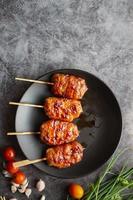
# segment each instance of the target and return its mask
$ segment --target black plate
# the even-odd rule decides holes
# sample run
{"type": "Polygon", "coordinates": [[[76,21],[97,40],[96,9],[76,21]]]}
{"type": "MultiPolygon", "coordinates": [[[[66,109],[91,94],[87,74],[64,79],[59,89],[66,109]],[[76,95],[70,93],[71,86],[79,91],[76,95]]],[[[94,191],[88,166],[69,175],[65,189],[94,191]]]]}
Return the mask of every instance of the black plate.
{"type": "MultiPolygon", "coordinates": [[[[103,164],[108,160],[115,150],[117,146],[120,139],[122,126],[122,120],[120,108],[116,99],[114,95],[110,89],[100,80],[93,75],[87,72],[75,69],[63,69],[50,72],[42,76],[39,80],[44,80],[49,81],[51,77],[54,73],[60,72],[66,74],[71,74],[80,76],[85,79],[89,89],[83,98],[82,103],[84,112],[79,119],[75,120],[75,122],[78,126],[80,131],[80,136],[77,140],[85,146],[84,157],[82,161],[78,164],[69,168],[65,169],[59,169],[52,167],[50,167],[44,162],[36,164],[34,165],[45,172],[50,175],[65,178],[69,178],[80,177],[86,175],[91,172],[95,170],[103,164]]],[[[43,121],[47,119],[42,109],[38,109],[34,108],[19,106],[17,111],[16,118],[16,131],[38,131],[40,126],[43,121]]],[[[27,135],[28,136],[17,136],[21,148],[28,159],[32,159],[41,158],[45,153],[47,146],[41,143],[38,136],[32,135],[31,136],[27,135]]],[[[22,97],[21,102],[28,102],[38,104],[43,104],[45,98],[53,95],[50,91],[50,86],[44,85],[32,84],[22,97]]]]}

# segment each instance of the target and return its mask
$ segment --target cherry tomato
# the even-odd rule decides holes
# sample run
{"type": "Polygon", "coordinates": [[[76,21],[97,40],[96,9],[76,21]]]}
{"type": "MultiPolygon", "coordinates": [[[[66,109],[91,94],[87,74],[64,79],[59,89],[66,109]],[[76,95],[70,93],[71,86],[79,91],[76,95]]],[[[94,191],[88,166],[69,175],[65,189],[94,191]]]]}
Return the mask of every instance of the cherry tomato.
{"type": "Polygon", "coordinates": [[[69,193],[71,196],[72,197],[75,199],[81,199],[82,198],[84,194],[84,190],[82,186],[78,184],[74,184],[74,183],[70,185],[69,188],[69,193]]]}
{"type": "Polygon", "coordinates": [[[26,178],[25,174],[21,171],[19,171],[14,175],[13,182],[15,182],[17,184],[22,184],[26,178]]]}
{"type": "Polygon", "coordinates": [[[8,147],[4,150],[3,155],[5,160],[9,161],[13,161],[15,158],[16,154],[15,150],[11,147],[8,147]]]}
{"type": "Polygon", "coordinates": [[[11,174],[16,174],[14,173],[18,172],[19,168],[15,167],[13,164],[13,162],[7,162],[6,166],[6,170],[11,174]]]}

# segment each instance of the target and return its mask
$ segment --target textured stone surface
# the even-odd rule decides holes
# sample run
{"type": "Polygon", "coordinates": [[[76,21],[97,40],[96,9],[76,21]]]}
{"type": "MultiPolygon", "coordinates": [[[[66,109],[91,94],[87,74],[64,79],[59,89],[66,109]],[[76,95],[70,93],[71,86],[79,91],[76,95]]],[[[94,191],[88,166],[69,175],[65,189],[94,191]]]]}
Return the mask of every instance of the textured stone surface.
{"type": "MultiPolygon", "coordinates": [[[[6,137],[6,131],[14,131],[14,124],[15,110],[8,106],[8,100],[19,100],[23,93],[29,86],[24,83],[19,83],[14,81],[14,77],[17,76],[36,78],[48,71],[59,68],[76,68],[83,69],[92,73],[99,77],[106,82],[115,94],[120,104],[123,117],[123,131],[119,149],[127,148],[133,148],[133,71],[133,0],[54,0],[0,0],[0,151],[7,145],[14,145],[18,150],[18,158],[23,159],[24,157],[14,137],[10,139],[6,137]]],[[[46,199],[51,200],[66,200],[65,188],[71,180],[63,180],[50,177],[45,175],[33,166],[30,166],[26,172],[32,184],[32,189],[36,179],[41,178],[45,180],[46,184],[46,199]]],[[[10,197],[15,196],[20,199],[24,200],[25,196],[21,194],[12,195],[9,188],[9,182],[0,174],[0,193],[10,197]]],[[[133,163],[133,154],[130,149],[121,158],[115,167],[120,167],[128,158],[130,167],[133,163]]],[[[89,181],[93,181],[100,170],[84,178],[73,180],[84,185],[89,181]]],[[[34,188],[31,199],[35,200],[39,199],[40,195],[34,188]]]]}

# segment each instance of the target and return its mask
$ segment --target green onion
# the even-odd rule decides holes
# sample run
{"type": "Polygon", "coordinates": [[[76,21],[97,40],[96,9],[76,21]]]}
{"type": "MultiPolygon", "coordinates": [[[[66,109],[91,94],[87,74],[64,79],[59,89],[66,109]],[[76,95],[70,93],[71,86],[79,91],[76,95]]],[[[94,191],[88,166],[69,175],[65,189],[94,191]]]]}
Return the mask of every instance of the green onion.
{"type": "Polygon", "coordinates": [[[117,160],[120,156],[125,150],[115,155],[117,156],[113,156],[102,175],[100,176],[94,184],[90,184],[90,186],[88,190],[85,193],[82,199],[83,200],[133,200],[133,193],[129,192],[129,193],[129,196],[127,192],[125,196],[125,192],[128,188],[129,191],[132,190],[133,192],[133,177],[132,179],[133,173],[133,168],[127,169],[124,167],[121,169],[119,173],[115,174],[111,172],[112,169],[117,160]],[[112,174],[111,177],[106,180],[105,179],[108,174],[112,174]]]}

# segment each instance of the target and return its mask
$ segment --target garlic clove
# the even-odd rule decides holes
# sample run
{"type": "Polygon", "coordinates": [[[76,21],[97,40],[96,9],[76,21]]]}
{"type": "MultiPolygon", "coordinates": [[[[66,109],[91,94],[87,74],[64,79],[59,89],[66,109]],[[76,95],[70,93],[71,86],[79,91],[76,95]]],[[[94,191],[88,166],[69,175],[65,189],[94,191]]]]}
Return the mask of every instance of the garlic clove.
{"type": "Polygon", "coordinates": [[[45,200],[46,199],[45,195],[42,195],[40,199],[41,200],[45,200]]]}
{"type": "Polygon", "coordinates": [[[28,188],[29,183],[28,181],[25,185],[21,185],[20,188],[24,190],[25,189],[26,191],[27,186],[28,188]]]}
{"type": "Polygon", "coordinates": [[[29,188],[27,188],[25,191],[25,195],[29,198],[30,194],[31,196],[32,190],[29,188]]]}
{"type": "Polygon", "coordinates": [[[11,185],[11,192],[14,193],[17,191],[17,187],[13,185],[11,185]]]}
{"type": "Polygon", "coordinates": [[[11,200],[18,200],[15,198],[10,198],[12,199],[8,199],[11,200]]]}
{"type": "Polygon", "coordinates": [[[36,186],[37,190],[40,192],[44,190],[45,188],[45,182],[44,181],[40,179],[37,183],[36,186]]]}
{"type": "Polygon", "coordinates": [[[2,174],[5,176],[3,177],[9,178],[7,177],[11,178],[12,176],[8,171],[4,170],[3,169],[2,174]]]}
{"type": "Polygon", "coordinates": [[[21,185],[26,185],[28,181],[27,179],[27,177],[21,185]]]}
{"type": "Polygon", "coordinates": [[[11,184],[18,188],[20,185],[12,181],[11,183],[13,183],[11,184]]]}
{"type": "Polygon", "coordinates": [[[17,190],[21,193],[25,193],[26,188],[20,188],[17,190]]]}
{"type": "Polygon", "coordinates": [[[8,173],[6,170],[3,170],[2,173],[4,175],[8,173]]]}

